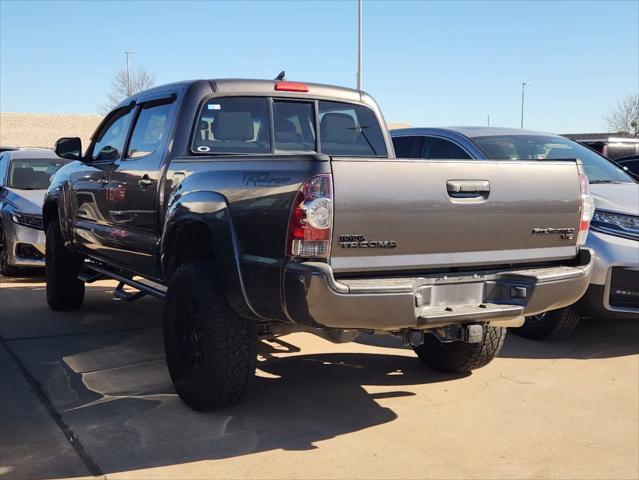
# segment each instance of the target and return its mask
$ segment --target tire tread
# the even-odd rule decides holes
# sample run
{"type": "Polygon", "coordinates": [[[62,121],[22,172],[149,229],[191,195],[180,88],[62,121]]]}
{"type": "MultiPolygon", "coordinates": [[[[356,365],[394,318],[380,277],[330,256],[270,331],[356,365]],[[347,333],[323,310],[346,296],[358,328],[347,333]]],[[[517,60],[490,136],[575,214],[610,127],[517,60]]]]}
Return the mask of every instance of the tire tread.
{"type": "Polygon", "coordinates": [[[83,267],[83,258],[68,251],[64,243],[58,221],[52,219],[47,227],[45,255],[46,267],[46,290],[47,302],[51,309],[58,311],[68,311],[78,309],[83,303],[85,291],[85,283],[78,278],[78,276],[83,267]]]}
{"type": "Polygon", "coordinates": [[[414,349],[421,361],[434,369],[448,373],[465,373],[485,366],[497,356],[502,347],[505,340],[507,329],[500,327],[483,326],[484,336],[482,342],[473,344],[461,341],[456,341],[449,343],[442,343],[433,335],[428,335],[423,344],[414,349]]]}
{"type": "Polygon", "coordinates": [[[205,262],[194,262],[178,267],[170,284],[167,296],[165,314],[165,344],[169,369],[176,390],[184,402],[195,410],[209,410],[227,407],[235,404],[242,398],[255,371],[257,356],[257,323],[241,316],[230,306],[222,289],[217,280],[213,267],[205,262]],[[176,333],[177,311],[176,307],[184,295],[191,295],[199,308],[208,313],[205,322],[204,362],[197,373],[188,378],[182,378],[180,373],[179,356],[177,349],[177,339],[170,337],[176,333]]]}
{"type": "Polygon", "coordinates": [[[548,312],[542,319],[532,322],[527,319],[525,324],[521,327],[514,329],[513,332],[522,337],[534,340],[557,339],[563,338],[572,332],[579,324],[581,317],[574,307],[571,306],[548,312]]]}

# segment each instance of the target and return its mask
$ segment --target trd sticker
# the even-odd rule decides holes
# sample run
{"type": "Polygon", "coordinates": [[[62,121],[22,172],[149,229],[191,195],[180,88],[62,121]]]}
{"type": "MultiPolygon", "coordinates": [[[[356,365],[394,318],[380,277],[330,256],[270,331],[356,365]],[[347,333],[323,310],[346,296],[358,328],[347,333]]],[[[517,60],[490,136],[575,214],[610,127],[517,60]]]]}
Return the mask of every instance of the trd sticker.
{"type": "Polygon", "coordinates": [[[268,172],[244,172],[243,183],[248,186],[261,187],[276,186],[287,185],[291,182],[289,177],[274,177],[268,172]]]}

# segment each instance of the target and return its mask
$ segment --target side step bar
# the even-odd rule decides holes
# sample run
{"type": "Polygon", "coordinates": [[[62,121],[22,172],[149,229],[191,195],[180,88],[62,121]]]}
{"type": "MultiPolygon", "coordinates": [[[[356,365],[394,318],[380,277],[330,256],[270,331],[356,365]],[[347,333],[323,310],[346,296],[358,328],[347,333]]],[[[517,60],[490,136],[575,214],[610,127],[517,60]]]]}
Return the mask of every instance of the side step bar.
{"type": "Polygon", "coordinates": [[[80,274],[78,278],[88,283],[92,283],[100,279],[109,278],[117,280],[119,283],[114,292],[114,296],[125,301],[132,302],[146,295],[149,295],[162,300],[166,299],[166,290],[148,284],[142,281],[135,280],[120,273],[117,273],[95,264],[86,262],[84,270],[80,274]],[[135,288],[139,291],[135,293],[126,292],[124,288],[125,285],[135,288]]]}

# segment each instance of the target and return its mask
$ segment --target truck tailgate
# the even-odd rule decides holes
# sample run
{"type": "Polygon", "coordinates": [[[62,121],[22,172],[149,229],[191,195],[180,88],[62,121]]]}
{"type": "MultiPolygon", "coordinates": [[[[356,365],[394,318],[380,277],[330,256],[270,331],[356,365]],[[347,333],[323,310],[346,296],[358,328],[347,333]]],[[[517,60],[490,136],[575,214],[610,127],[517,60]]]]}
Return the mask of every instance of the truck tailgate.
{"type": "Polygon", "coordinates": [[[334,225],[330,263],[336,273],[371,271],[389,271],[525,263],[574,258],[577,253],[576,241],[580,219],[581,196],[577,165],[575,161],[515,161],[367,159],[332,158],[334,190],[334,225]]]}

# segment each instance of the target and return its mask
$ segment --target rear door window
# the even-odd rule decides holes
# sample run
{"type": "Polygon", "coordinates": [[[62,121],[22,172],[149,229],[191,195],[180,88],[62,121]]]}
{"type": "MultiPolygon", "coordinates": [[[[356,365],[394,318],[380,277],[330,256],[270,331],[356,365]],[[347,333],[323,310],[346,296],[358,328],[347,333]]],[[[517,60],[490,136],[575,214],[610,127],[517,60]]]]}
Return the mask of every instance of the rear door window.
{"type": "Polygon", "coordinates": [[[395,153],[397,158],[420,158],[421,156],[423,137],[419,136],[403,136],[399,137],[394,137],[392,140],[394,145],[395,153]]]}
{"type": "Polygon", "coordinates": [[[469,159],[471,158],[461,147],[450,141],[445,139],[434,137],[425,137],[422,153],[422,158],[431,159],[469,159]]]}
{"type": "Polygon", "coordinates": [[[146,105],[142,107],[135,124],[129,145],[128,158],[138,158],[150,155],[159,149],[166,136],[166,132],[168,127],[168,119],[172,109],[172,103],[164,103],[159,105],[146,105]]]}
{"type": "Polygon", "coordinates": [[[276,150],[298,151],[316,151],[315,117],[314,112],[314,104],[309,102],[302,102],[282,101],[276,100],[273,104],[274,132],[276,150]]]}
{"type": "Polygon", "coordinates": [[[267,98],[255,97],[225,97],[223,98],[213,98],[207,101],[203,107],[198,120],[192,146],[193,151],[201,153],[269,153],[271,149],[269,110],[267,98]]]}
{"type": "Polygon", "coordinates": [[[363,106],[337,102],[319,101],[320,129],[321,152],[329,155],[348,156],[387,156],[387,151],[381,128],[373,111],[363,106]]]}

